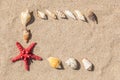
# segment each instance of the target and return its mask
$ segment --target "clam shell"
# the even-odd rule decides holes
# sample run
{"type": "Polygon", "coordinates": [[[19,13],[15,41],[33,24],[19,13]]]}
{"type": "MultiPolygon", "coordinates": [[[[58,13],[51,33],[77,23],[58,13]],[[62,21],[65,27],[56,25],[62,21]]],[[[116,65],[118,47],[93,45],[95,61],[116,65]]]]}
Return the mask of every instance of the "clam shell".
{"type": "Polygon", "coordinates": [[[25,29],[23,32],[23,38],[26,43],[27,43],[30,37],[30,30],[25,29]]]}
{"type": "Polygon", "coordinates": [[[69,10],[65,10],[65,14],[70,17],[74,19],[75,21],[76,19],[76,18],[74,14],[70,11],[69,10]]]}
{"type": "Polygon", "coordinates": [[[31,20],[31,16],[29,10],[25,10],[27,11],[21,12],[21,16],[19,17],[21,17],[21,21],[24,26],[26,26],[29,21],[31,20]]]}
{"type": "Polygon", "coordinates": [[[78,68],[78,64],[76,60],[77,59],[71,58],[70,58],[66,61],[64,62],[73,69],[77,69],[78,68]]]}
{"type": "Polygon", "coordinates": [[[49,63],[52,68],[57,68],[55,69],[60,68],[61,68],[61,60],[57,58],[53,57],[50,57],[47,59],[49,63]]]}
{"type": "Polygon", "coordinates": [[[64,13],[63,11],[57,10],[56,12],[58,16],[59,17],[63,19],[66,19],[67,17],[64,13]]]}
{"type": "Polygon", "coordinates": [[[82,62],[83,64],[85,69],[89,71],[91,71],[93,69],[93,65],[90,61],[85,58],[81,60],[83,61],[82,62]]]}
{"type": "Polygon", "coordinates": [[[46,9],[46,12],[51,18],[56,19],[57,19],[57,15],[54,13],[46,9]]]}
{"type": "Polygon", "coordinates": [[[47,20],[47,15],[44,13],[38,10],[37,13],[39,18],[40,17],[42,19],[47,20]]]}
{"type": "Polygon", "coordinates": [[[98,22],[97,17],[95,13],[91,11],[88,12],[88,17],[89,19],[97,24],[98,24],[98,22]]]}
{"type": "Polygon", "coordinates": [[[79,10],[75,10],[75,14],[76,13],[78,18],[81,20],[86,22],[86,18],[85,17],[79,10]]]}

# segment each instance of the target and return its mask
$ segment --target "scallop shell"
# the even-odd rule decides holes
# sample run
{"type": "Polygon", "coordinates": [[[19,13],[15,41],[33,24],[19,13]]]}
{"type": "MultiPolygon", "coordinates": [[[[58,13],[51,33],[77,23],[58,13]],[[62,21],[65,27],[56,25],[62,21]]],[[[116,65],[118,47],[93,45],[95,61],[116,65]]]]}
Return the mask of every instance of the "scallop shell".
{"type": "Polygon", "coordinates": [[[54,13],[46,9],[46,12],[51,18],[56,19],[57,19],[57,15],[54,13]]]}
{"type": "Polygon", "coordinates": [[[73,69],[77,69],[78,68],[78,64],[76,60],[77,59],[71,58],[70,58],[66,61],[64,62],[73,69]]]}
{"type": "Polygon", "coordinates": [[[76,18],[74,14],[70,11],[69,10],[65,10],[65,14],[70,17],[76,20],[76,18]]]}
{"type": "Polygon", "coordinates": [[[96,22],[97,25],[98,23],[97,17],[94,12],[90,11],[88,13],[88,18],[94,22],[96,22]]]}
{"type": "Polygon", "coordinates": [[[39,18],[40,17],[42,19],[47,20],[47,15],[44,13],[38,10],[37,13],[39,18]]]}
{"type": "Polygon", "coordinates": [[[30,37],[30,30],[25,29],[23,32],[23,38],[25,41],[27,43],[30,37]]]}
{"type": "Polygon", "coordinates": [[[48,59],[50,66],[57,69],[57,68],[61,68],[61,60],[57,58],[53,57],[49,57],[48,59]]]}
{"type": "Polygon", "coordinates": [[[82,60],[82,61],[85,69],[89,71],[91,71],[93,69],[93,65],[90,61],[85,58],[82,60]]]}
{"type": "Polygon", "coordinates": [[[75,14],[76,13],[78,18],[83,21],[86,21],[86,19],[84,15],[78,10],[75,10],[75,14]]]}
{"type": "Polygon", "coordinates": [[[63,11],[57,10],[56,12],[58,16],[59,17],[63,19],[66,19],[67,17],[64,13],[63,11]]]}
{"type": "Polygon", "coordinates": [[[31,16],[29,10],[25,10],[27,11],[21,12],[21,16],[19,17],[21,17],[21,21],[24,26],[26,26],[29,21],[31,20],[31,16]]]}

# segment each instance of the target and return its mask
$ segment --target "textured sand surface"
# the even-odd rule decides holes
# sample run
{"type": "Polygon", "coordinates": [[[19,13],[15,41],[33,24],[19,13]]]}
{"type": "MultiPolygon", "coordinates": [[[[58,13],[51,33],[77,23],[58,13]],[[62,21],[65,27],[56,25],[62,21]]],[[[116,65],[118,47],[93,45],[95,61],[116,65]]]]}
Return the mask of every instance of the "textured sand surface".
{"type": "Polygon", "coordinates": [[[120,78],[120,0],[0,0],[0,55],[0,80],[119,80],[120,78]],[[44,11],[44,9],[55,10],[61,9],[62,10],[68,9],[72,11],[76,9],[78,9],[83,12],[86,12],[87,9],[92,9],[96,14],[98,18],[98,24],[93,25],[85,23],[81,21],[76,21],[72,19],[64,20],[54,20],[50,19],[45,21],[38,18],[36,14],[37,9],[44,11]],[[38,43],[34,49],[34,53],[38,55],[43,57],[44,61],[33,61],[33,62],[30,66],[30,70],[29,72],[24,69],[24,65],[23,61],[19,61],[15,63],[11,63],[10,59],[18,54],[19,54],[19,52],[15,45],[16,41],[18,41],[25,47],[26,47],[32,42],[36,42],[38,43]],[[30,29],[32,33],[32,38],[28,44],[25,43],[22,38],[22,34],[23,28],[20,19],[20,13],[26,9],[27,8],[34,12],[33,13],[35,18],[35,20],[32,24],[28,25],[28,29],[30,29]],[[52,69],[49,65],[47,60],[46,59],[50,56],[52,56],[60,58],[63,62],[64,67],[65,69],[64,70],[60,70],[52,69]],[[64,62],[68,57],[73,57],[75,58],[80,62],[81,66],[79,70],[73,70],[67,67],[64,62]],[[94,71],[90,72],[85,70],[81,61],[84,57],[88,58],[94,65],[95,66],[94,71]]]}

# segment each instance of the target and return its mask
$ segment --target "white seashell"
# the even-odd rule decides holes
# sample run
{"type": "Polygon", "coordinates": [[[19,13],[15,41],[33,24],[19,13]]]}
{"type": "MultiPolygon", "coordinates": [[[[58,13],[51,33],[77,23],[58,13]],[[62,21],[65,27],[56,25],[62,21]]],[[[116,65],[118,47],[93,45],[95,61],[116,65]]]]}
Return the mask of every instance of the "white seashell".
{"type": "Polygon", "coordinates": [[[54,13],[46,9],[46,12],[51,18],[56,19],[57,19],[57,15],[54,13]]]}
{"type": "Polygon", "coordinates": [[[77,69],[78,68],[78,64],[76,60],[76,59],[73,58],[69,58],[65,63],[73,69],[77,69]]]}
{"type": "Polygon", "coordinates": [[[91,71],[93,67],[93,65],[90,61],[85,58],[82,60],[84,66],[86,70],[91,71]]]}
{"type": "Polygon", "coordinates": [[[40,17],[42,19],[47,20],[47,15],[44,13],[38,10],[37,13],[39,18],[40,17]]]}
{"type": "Polygon", "coordinates": [[[76,20],[76,18],[74,14],[70,11],[69,10],[65,10],[65,14],[70,17],[76,20]]]}
{"type": "Polygon", "coordinates": [[[25,10],[27,11],[22,12],[20,18],[21,16],[21,21],[24,26],[26,26],[29,21],[31,20],[31,16],[29,10],[25,10]]]}
{"type": "Polygon", "coordinates": [[[59,17],[63,19],[66,19],[67,17],[64,13],[63,11],[57,10],[56,12],[58,16],[59,17]]]}
{"type": "Polygon", "coordinates": [[[86,21],[86,19],[84,15],[78,10],[75,10],[75,14],[76,13],[78,18],[83,21],[86,21]]]}

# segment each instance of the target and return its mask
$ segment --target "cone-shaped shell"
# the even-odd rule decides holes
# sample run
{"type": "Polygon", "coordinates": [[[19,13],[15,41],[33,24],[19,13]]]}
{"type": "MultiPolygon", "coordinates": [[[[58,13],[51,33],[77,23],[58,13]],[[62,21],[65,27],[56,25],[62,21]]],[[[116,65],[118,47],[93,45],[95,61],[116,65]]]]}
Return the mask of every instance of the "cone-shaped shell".
{"type": "Polygon", "coordinates": [[[70,58],[66,61],[64,62],[73,69],[77,69],[78,68],[78,64],[76,60],[77,59],[71,58],[70,58]]]}
{"type": "Polygon", "coordinates": [[[61,68],[61,60],[57,58],[53,57],[49,57],[48,59],[50,66],[57,69],[57,68],[61,68]]]}
{"type": "Polygon", "coordinates": [[[47,15],[54,19],[57,19],[57,15],[54,13],[46,9],[46,13],[49,14],[47,15]]]}
{"type": "Polygon", "coordinates": [[[21,21],[24,27],[25,26],[26,26],[29,21],[31,20],[31,16],[29,10],[25,10],[27,11],[21,12],[21,16],[19,17],[21,17],[21,21]]]}
{"type": "Polygon", "coordinates": [[[44,13],[38,10],[37,13],[38,17],[40,17],[42,19],[47,20],[47,15],[44,13]]]}
{"type": "Polygon", "coordinates": [[[93,69],[93,65],[90,61],[85,58],[81,60],[83,61],[82,62],[83,64],[85,69],[89,71],[91,71],[93,69]]]}
{"type": "Polygon", "coordinates": [[[94,12],[90,11],[88,11],[88,18],[94,22],[96,22],[97,25],[98,23],[97,17],[94,12]]]}
{"type": "Polygon", "coordinates": [[[78,18],[83,21],[86,21],[86,19],[84,15],[78,10],[75,10],[75,14],[76,13],[78,18]]]}
{"type": "Polygon", "coordinates": [[[30,31],[26,29],[23,31],[23,38],[26,43],[27,43],[30,37],[30,31]]]}
{"type": "Polygon", "coordinates": [[[70,17],[76,20],[76,18],[74,14],[70,11],[69,10],[65,10],[65,14],[70,17]]]}
{"type": "Polygon", "coordinates": [[[63,19],[66,19],[67,17],[64,13],[63,11],[57,10],[56,12],[58,16],[59,17],[63,19]]]}

